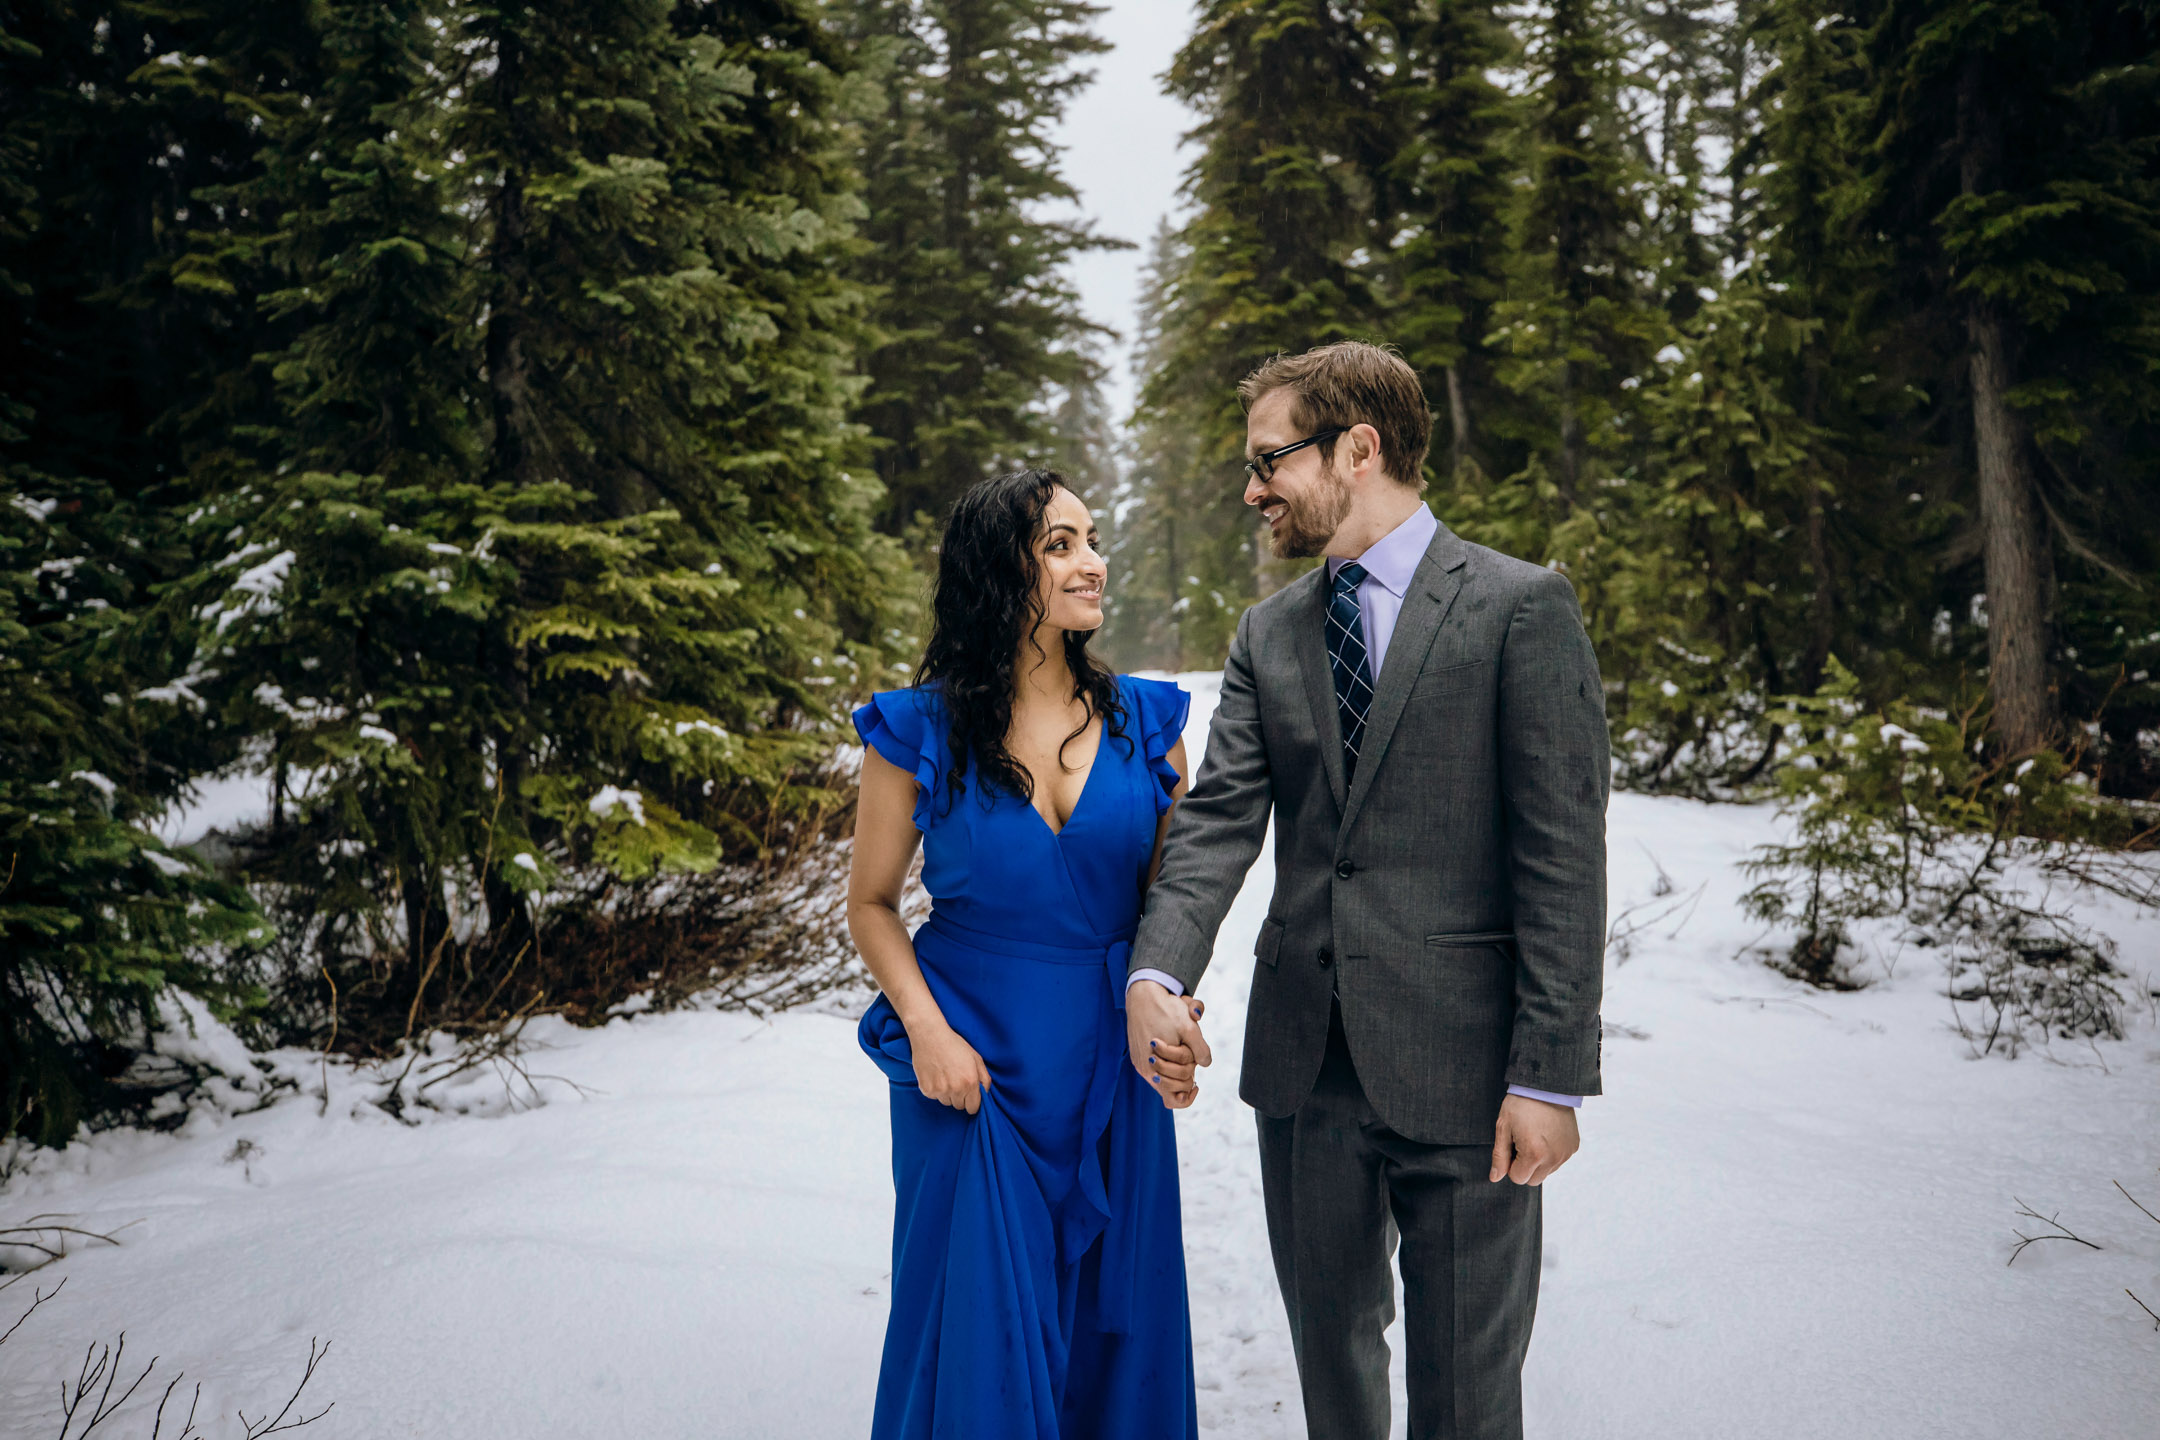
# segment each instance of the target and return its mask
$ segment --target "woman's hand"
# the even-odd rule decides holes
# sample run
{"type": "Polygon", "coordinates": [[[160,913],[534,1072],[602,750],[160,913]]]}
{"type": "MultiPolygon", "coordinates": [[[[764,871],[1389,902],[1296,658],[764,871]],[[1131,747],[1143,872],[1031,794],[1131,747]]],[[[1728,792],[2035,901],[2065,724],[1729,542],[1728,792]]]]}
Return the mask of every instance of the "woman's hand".
{"type": "Polygon", "coordinates": [[[979,1112],[983,1089],[992,1083],[981,1057],[949,1024],[941,1022],[923,1025],[920,1036],[911,1030],[909,1038],[918,1085],[924,1096],[973,1115],[979,1112]]]}
{"type": "MultiPolygon", "coordinates": [[[[1154,1085],[1166,1108],[1179,1109],[1190,1107],[1197,1095],[1196,1065],[1211,1064],[1206,1045],[1197,1028],[1204,1011],[1204,1002],[1187,995],[1180,1000],[1192,1020],[1191,1043],[1181,1044],[1173,1040],[1150,1038],[1144,1063],[1136,1061],[1136,1069],[1154,1085]]],[[[1128,992],[1128,1016],[1132,1015],[1136,993],[1147,991],[1151,982],[1142,981],[1128,992]]],[[[1129,1045],[1137,1043],[1129,1026],[1129,1045]]]]}

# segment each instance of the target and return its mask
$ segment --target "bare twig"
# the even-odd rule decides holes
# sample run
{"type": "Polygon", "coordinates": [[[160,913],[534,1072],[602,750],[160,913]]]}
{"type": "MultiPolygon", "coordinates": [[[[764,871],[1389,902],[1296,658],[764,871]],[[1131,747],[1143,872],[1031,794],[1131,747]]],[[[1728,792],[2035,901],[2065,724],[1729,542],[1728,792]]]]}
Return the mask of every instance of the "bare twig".
{"type": "Polygon", "coordinates": [[[2160,1224],[2160,1215],[2156,1215],[2133,1196],[2119,1182],[2110,1180],[2113,1185],[2138,1209],[2156,1222],[2160,1224]]]}
{"type": "Polygon", "coordinates": [[[46,1258],[24,1273],[30,1273],[67,1255],[65,1236],[79,1236],[116,1246],[121,1243],[114,1234],[98,1232],[63,1224],[42,1224],[36,1222],[60,1219],[57,1215],[41,1214],[20,1225],[0,1228],[0,1247],[26,1249],[40,1253],[46,1258]],[[37,1237],[56,1236],[54,1243],[47,1243],[37,1237]]]}
{"type": "MultiPolygon", "coordinates": [[[[57,1440],[84,1440],[124,1407],[156,1367],[160,1357],[154,1357],[116,1399],[111,1392],[123,1368],[125,1334],[123,1330],[112,1345],[90,1344],[73,1382],[60,1382],[63,1423],[57,1440]],[[75,1428],[79,1417],[84,1421],[80,1429],[75,1428]]],[[[335,1407],[333,1402],[312,1415],[288,1419],[331,1345],[311,1337],[309,1360],[298,1384],[277,1415],[250,1422],[243,1411],[236,1411],[247,1440],[309,1425],[335,1407]]],[[[57,1296],[67,1283],[65,1278],[49,1293],[39,1290],[26,1311],[0,1337],[3,1346],[40,1306],[57,1296]]],[[[184,1375],[177,1373],[164,1389],[155,1412],[150,1440],[161,1440],[164,1413],[184,1375]]],[[[203,1440],[194,1423],[202,1385],[196,1384],[182,1428],[171,1440],[203,1440]]]]}
{"type": "Polygon", "coordinates": [[[2048,1240],[2067,1240],[2097,1252],[2104,1248],[2082,1238],[2061,1225],[2057,1216],[2043,1216],[2020,1199],[2018,1215],[2054,1227],[2053,1231],[2030,1236],[2013,1228],[2019,1242],[2014,1248],[2006,1264],[2013,1264],[2029,1245],[2048,1240]]]}
{"type": "Polygon", "coordinates": [[[246,1440],[256,1440],[260,1437],[286,1430],[297,1429],[320,1418],[335,1406],[333,1401],[314,1415],[287,1421],[286,1417],[292,1410],[330,1347],[328,1342],[323,1342],[318,1351],[315,1339],[311,1336],[309,1357],[304,1374],[292,1394],[275,1417],[250,1422],[242,1411],[235,1411],[245,1430],[246,1440]]]}
{"type": "Polygon", "coordinates": [[[326,965],[319,965],[319,969],[330,989],[330,1031],[322,1050],[320,1060],[323,1112],[326,1115],[329,1102],[329,1087],[327,1075],[327,1060],[335,1045],[338,1033],[338,991],[335,981],[326,965]]]}
{"type": "MultiPolygon", "coordinates": [[[[173,1440],[199,1440],[200,1432],[195,1429],[195,1415],[200,1398],[201,1385],[199,1381],[194,1388],[183,1428],[173,1440]]],[[[151,1440],[160,1440],[162,1429],[162,1419],[166,1406],[173,1392],[185,1376],[176,1374],[162,1395],[155,1415],[151,1440]]]]}
{"type": "Polygon", "coordinates": [[[1650,899],[1629,906],[1615,916],[1608,930],[1606,945],[1608,952],[1616,952],[1615,963],[1621,964],[1631,957],[1634,938],[1640,933],[1658,925],[1677,914],[1681,917],[1668,933],[1666,938],[1676,938],[1707,888],[1707,880],[1690,892],[1674,897],[1669,879],[1660,868],[1660,887],[1650,899]]]}
{"type": "Polygon", "coordinates": [[[0,1346],[4,1344],[39,1307],[59,1294],[60,1290],[64,1288],[68,1280],[64,1276],[50,1295],[41,1290],[35,1291],[30,1307],[4,1332],[0,1332],[0,1346]]]}
{"type": "Polygon", "coordinates": [[[2154,1320],[2155,1331],[2160,1331],[2160,1313],[2157,1313],[2126,1287],[2125,1292],[2146,1314],[2154,1320]]]}
{"type": "Polygon", "coordinates": [[[82,1440],[124,1405],[155,1367],[158,1357],[154,1357],[116,1401],[111,1399],[111,1391],[121,1369],[126,1335],[123,1330],[112,1347],[93,1345],[86,1348],[84,1360],[72,1388],[64,1381],[60,1389],[64,1420],[58,1440],[82,1440]],[[78,1411],[94,1389],[99,1394],[91,1401],[89,1418],[80,1430],[72,1430],[78,1411]]]}

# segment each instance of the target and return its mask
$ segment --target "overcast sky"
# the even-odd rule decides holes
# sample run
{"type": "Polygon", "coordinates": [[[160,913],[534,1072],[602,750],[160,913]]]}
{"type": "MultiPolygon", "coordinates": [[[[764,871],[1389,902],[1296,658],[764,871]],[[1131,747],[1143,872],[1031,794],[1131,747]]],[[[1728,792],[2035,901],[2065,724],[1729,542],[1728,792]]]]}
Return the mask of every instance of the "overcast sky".
{"type": "Polygon", "coordinates": [[[1138,249],[1085,255],[1074,261],[1073,273],[1089,316],[1120,331],[1122,341],[1112,356],[1109,392],[1113,414],[1122,420],[1131,408],[1133,388],[1126,347],[1135,328],[1134,314],[1145,247],[1161,217],[1173,210],[1183,165],[1178,139],[1193,123],[1192,113],[1162,93],[1158,80],[1189,31],[1193,6],[1176,0],[1110,0],[1097,31],[1116,48],[1095,60],[1096,82],[1077,99],[1068,112],[1062,136],[1064,173],[1081,193],[1083,207],[1102,233],[1134,242],[1138,249]]]}

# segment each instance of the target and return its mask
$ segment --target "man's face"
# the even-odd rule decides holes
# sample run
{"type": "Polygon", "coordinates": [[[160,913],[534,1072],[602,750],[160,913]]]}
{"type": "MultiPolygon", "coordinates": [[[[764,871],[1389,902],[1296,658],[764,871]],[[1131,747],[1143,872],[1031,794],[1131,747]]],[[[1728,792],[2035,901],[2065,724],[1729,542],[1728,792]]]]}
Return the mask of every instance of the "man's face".
{"type": "MultiPolygon", "coordinates": [[[[1249,475],[1244,495],[1245,503],[1259,507],[1269,526],[1272,552],[1278,559],[1320,557],[1349,512],[1351,499],[1347,484],[1322,457],[1322,447],[1314,444],[1274,462],[1272,474],[1265,482],[1249,475]]],[[[1263,394],[1248,413],[1246,454],[1249,458],[1305,439],[1295,422],[1296,395],[1285,387],[1263,394]]]]}

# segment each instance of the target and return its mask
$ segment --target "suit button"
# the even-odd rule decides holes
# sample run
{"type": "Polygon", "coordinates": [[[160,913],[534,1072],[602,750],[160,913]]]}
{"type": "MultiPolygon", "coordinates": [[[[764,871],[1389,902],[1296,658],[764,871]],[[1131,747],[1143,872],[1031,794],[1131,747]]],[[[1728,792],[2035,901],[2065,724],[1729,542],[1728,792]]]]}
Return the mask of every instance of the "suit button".
{"type": "Polygon", "coordinates": [[[1325,969],[1329,968],[1333,962],[1333,955],[1330,947],[1320,947],[1317,956],[1317,962],[1320,968],[1325,969]]]}
{"type": "Polygon", "coordinates": [[[1347,880],[1352,876],[1356,868],[1351,861],[1345,859],[1338,862],[1335,871],[1339,878],[1347,880]]]}

